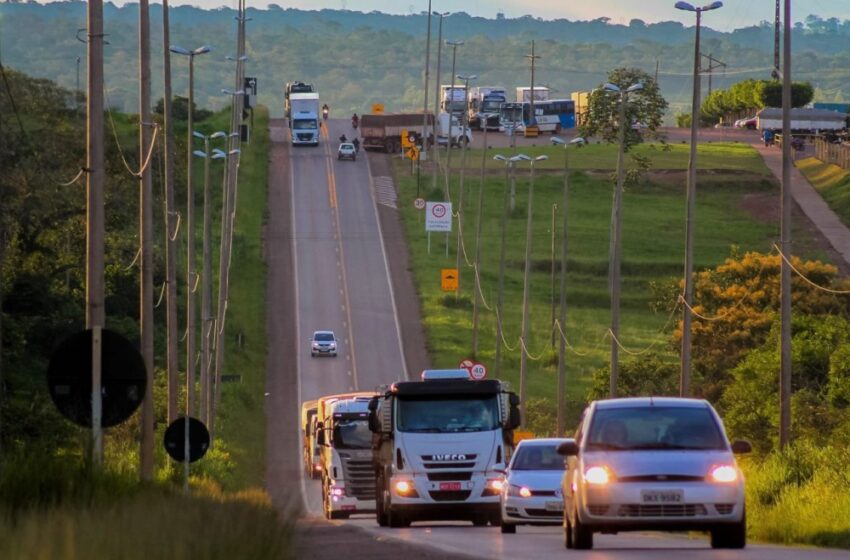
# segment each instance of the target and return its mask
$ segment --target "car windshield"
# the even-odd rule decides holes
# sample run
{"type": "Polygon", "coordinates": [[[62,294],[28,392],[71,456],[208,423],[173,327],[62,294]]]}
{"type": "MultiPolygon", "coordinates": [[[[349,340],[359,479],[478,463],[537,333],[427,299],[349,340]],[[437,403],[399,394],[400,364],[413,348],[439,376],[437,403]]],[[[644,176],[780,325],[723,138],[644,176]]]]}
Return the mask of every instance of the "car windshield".
{"type": "Polygon", "coordinates": [[[367,449],[371,447],[371,438],[372,434],[368,427],[368,423],[366,419],[341,419],[336,422],[334,429],[334,446],[339,449],[367,449]]]}
{"type": "Polygon", "coordinates": [[[351,144],[341,144],[339,148],[341,152],[342,151],[350,151],[354,150],[354,146],[351,144]]]}
{"type": "Polygon", "coordinates": [[[398,430],[404,432],[430,432],[434,433],[490,431],[498,428],[499,409],[497,397],[493,396],[471,397],[452,399],[430,399],[408,398],[399,399],[397,413],[398,430]]]}
{"type": "Polygon", "coordinates": [[[510,468],[512,470],[543,470],[560,471],[564,470],[564,459],[557,453],[555,444],[549,445],[527,445],[519,447],[514,455],[510,468]]]}
{"type": "Polygon", "coordinates": [[[726,450],[726,444],[719,427],[709,409],[705,407],[645,406],[598,409],[594,412],[585,446],[585,451],[664,450],[726,450]]]}
{"type": "Polygon", "coordinates": [[[316,120],[312,119],[294,119],[293,124],[293,128],[297,130],[311,130],[316,128],[316,120]]]}
{"type": "Polygon", "coordinates": [[[334,341],[334,335],[331,333],[315,333],[314,337],[314,341],[321,342],[329,342],[334,341]]]}

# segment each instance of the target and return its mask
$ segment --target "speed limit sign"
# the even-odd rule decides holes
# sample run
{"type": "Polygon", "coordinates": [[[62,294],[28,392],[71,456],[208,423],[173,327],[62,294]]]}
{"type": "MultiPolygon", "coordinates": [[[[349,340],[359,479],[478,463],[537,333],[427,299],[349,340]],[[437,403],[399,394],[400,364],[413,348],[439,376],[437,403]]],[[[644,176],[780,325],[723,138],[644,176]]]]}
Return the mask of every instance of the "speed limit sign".
{"type": "Polygon", "coordinates": [[[475,362],[469,370],[470,372],[470,377],[474,380],[481,380],[485,378],[487,374],[487,369],[483,364],[479,362],[475,362]]]}
{"type": "Polygon", "coordinates": [[[425,208],[426,204],[426,203],[425,199],[420,197],[421,198],[416,198],[414,202],[414,206],[416,209],[421,210],[425,208]]]}

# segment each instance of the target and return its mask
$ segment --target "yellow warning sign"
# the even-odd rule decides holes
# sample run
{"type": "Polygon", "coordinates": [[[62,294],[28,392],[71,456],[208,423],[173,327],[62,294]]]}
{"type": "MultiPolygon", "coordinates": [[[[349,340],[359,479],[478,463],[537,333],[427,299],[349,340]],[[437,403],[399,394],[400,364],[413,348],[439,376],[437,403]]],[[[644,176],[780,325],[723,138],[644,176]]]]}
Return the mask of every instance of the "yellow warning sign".
{"type": "Polygon", "coordinates": [[[449,292],[458,291],[458,270],[455,268],[449,268],[447,269],[442,269],[441,274],[441,285],[442,291],[449,292]]]}
{"type": "Polygon", "coordinates": [[[373,103],[371,109],[373,114],[383,114],[384,112],[384,104],[380,103],[373,103]]]}
{"type": "Polygon", "coordinates": [[[415,146],[410,146],[405,152],[405,157],[406,157],[416,162],[419,158],[420,150],[415,146]]]}
{"type": "Polygon", "coordinates": [[[402,147],[407,148],[409,148],[414,145],[410,142],[409,135],[407,129],[402,129],[400,136],[401,143],[402,147]]]}
{"type": "Polygon", "coordinates": [[[527,439],[534,439],[534,434],[530,432],[526,431],[515,430],[513,433],[513,441],[514,445],[518,444],[521,441],[527,439]]]}

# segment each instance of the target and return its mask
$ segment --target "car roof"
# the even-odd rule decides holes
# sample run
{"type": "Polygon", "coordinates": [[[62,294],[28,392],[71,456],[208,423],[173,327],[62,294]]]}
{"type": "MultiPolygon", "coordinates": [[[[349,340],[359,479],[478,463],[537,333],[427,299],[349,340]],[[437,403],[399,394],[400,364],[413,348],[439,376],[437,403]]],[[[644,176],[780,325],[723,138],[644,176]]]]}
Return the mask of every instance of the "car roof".
{"type": "Polygon", "coordinates": [[[334,332],[329,330],[319,330],[314,332],[314,336],[318,335],[319,334],[329,334],[334,335],[334,332]]]}
{"type": "Polygon", "coordinates": [[[668,406],[694,408],[709,407],[708,402],[703,399],[697,399],[673,397],[633,397],[629,398],[623,398],[599,400],[594,403],[597,409],[627,408],[633,407],[668,406]]]}
{"type": "Polygon", "coordinates": [[[517,448],[521,447],[542,446],[558,445],[565,442],[571,438],[535,438],[533,439],[527,439],[521,440],[517,446],[517,448]]]}

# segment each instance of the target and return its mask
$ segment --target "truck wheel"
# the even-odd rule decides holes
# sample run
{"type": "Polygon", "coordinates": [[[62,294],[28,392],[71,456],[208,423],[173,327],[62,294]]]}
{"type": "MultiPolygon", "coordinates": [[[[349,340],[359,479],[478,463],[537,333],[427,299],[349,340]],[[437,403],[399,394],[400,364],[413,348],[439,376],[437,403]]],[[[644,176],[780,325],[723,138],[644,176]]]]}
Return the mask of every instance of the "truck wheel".
{"type": "Polygon", "coordinates": [[[376,487],[376,521],[380,527],[386,527],[388,524],[388,520],[384,505],[385,503],[385,497],[386,491],[383,477],[379,475],[377,478],[376,487]]]}
{"type": "Polygon", "coordinates": [[[406,527],[410,525],[410,521],[408,521],[398,512],[393,512],[391,505],[387,509],[388,526],[391,528],[399,528],[406,527]]]}

